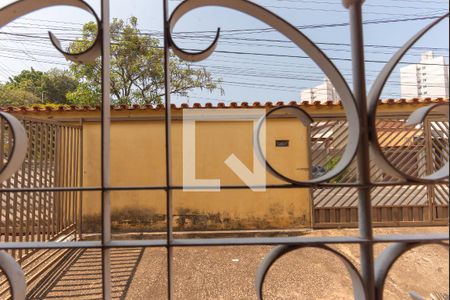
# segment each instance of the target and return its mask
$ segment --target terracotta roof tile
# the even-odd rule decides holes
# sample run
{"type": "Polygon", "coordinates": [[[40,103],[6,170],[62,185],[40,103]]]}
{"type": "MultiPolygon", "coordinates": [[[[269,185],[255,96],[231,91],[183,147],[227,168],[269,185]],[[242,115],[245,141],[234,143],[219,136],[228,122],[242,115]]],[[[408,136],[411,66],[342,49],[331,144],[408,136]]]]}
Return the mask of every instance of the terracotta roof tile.
{"type": "MultiPolygon", "coordinates": [[[[278,101],[275,104],[271,102],[266,102],[262,103],[258,101],[252,103],[244,102],[241,103],[235,102],[228,103],[220,102],[213,104],[209,102],[204,104],[199,103],[195,103],[191,105],[184,103],[178,105],[174,104],[171,104],[171,108],[177,110],[191,108],[208,108],[212,109],[217,108],[270,108],[276,106],[290,105],[323,107],[342,106],[342,101],[315,101],[311,103],[307,101],[298,102],[292,101],[288,102],[278,101]]],[[[11,112],[50,112],[54,111],[65,112],[75,111],[77,112],[98,111],[102,110],[100,106],[69,106],[65,105],[57,106],[41,106],[35,105],[28,107],[22,106],[16,107],[10,106],[0,107],[0,111],[11,112]]],[[[450,99],[444,98],[409,98],[411,99],[400,98],[396,99],[390,98],[388,99],[380,99],[379,104],[382,105],[405,104],[430,103],[448,103],[450,99]]],[[[116,111],[133,110],[164,110],[164,104],[150,105],[141,105],[135,104],[130,106],[126,105],[111,106],[111,109],[116,111]]]]}

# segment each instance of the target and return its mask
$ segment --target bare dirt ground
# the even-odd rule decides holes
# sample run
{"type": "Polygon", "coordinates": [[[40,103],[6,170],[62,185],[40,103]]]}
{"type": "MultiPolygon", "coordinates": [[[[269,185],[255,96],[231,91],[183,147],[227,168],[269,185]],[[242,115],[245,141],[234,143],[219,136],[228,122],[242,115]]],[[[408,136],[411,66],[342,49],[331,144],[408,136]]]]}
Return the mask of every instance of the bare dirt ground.
{"type": "MultiPolygon", "coordinates": [[[[174,271],[173,286],[175,299],[256,299],[254,278],[260,263],[264,257],[272,248],[267,246],[252,246],[250,247],[216,247],[178,248],[174,250],[174,271]]],[[[351,282],[345,268],[340,261],[322,250],[312,249],[304,249],[290,253],[276,262],[269,272],[264,288],[265,299],[353,299],[351,282]]],[[[112,275],[114,299],[166,299],[166,266],[165,249],[116,249],[112,255],[112,275]]],[[[414,291],[428,299],[431,292],[436,291],[448,293],[449,272],[448,249],[440,246],[427,245],[412,250],[397,261],[390,273],[385,290],[385,299],[411,299],[407,292],[414,291]]],[[[59,277],[36,290],[32,294],[32,299],[102,299],[101,289],[100,252],[96,250],[83,250],[59,277]]],[[[376,229],[376,234],[394,234],[440,232],[449,232],[447,227],[428,228],[376,229]]],[[[334,247],[359,266],[359,247],[355,245],[338,245],[334,247]]],[[[308,236],[330,236],[357,235],[357,230],[319,230],[311,232],[308,236]]],[[[386,246],[377,244],[375,251],[377,256],[386,246]]]]}

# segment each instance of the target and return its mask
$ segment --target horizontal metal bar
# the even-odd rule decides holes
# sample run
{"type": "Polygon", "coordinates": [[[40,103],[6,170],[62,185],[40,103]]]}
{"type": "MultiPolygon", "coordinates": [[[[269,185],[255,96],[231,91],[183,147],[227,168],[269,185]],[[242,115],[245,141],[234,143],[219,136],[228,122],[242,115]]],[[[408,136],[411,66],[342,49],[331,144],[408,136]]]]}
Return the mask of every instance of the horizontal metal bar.
{"type": "MultiPolygon", "coordinates": [[[[50,192],[52,191],[57,192],[80,191],[100,191],[104,190],[115,191],[140,190],[197,190],[201,189],[206,191],[211,190],[216,190],[218,187],[204,186],[174,186],[170,187],[166,186],[115,186],[113,187],[106,187],[103,189],[100,187],[63,187],[33,188],[0,188],[0,193],[3,192],[50,192]]],[[[356,188],[396,186],[419,186],[443,184],[448,185],[449,181],[438,181],[426,184],[418,182],[376,182],[369,185],[363,185],[356,183],[340,183],[332,184],[326,183],[302,185],[288,184],[284,184],[260,186],[235,185],[225,186],[220,186],[220,189],[228,190],[233,189],[256,189],[260,188],[273,189],[319,188],[332,188],[341,187],[356,188]]]]}
{"type": "MultiPolygon", "coordinates": [[[[376,221],[373,221],[374,228],[399,227],[416,227],[418,230],[422,227],[437,227],[448,226],[448,219],[446,218],[444,219],[436,219],[432,221],[384,221],[380,222],[376,221]]],[[[330,229],[343,228],[341,229],[349,228],[349,229],[358,227],[358,222],[328,222],[326,223],[314,223],[312,227],[314,229],[330,229]]],[[[355,209],[358,207],[354,207],[355,209]]]]}
{"type": "Polygon", "coordinates": [[[424,233],[422,234],[416,234],[412,235],[408,234],[402,235],[382,235],[374,237],[374,243],[391,243],[395,242],[416,243],[429,243],[441,241],[449,241],[449,233],[424,233]]]}
{"type": "Polygon", "coordinates": [[[369,240],[365,240],[358,237],[269,237],[267,238],[234,238],[190,239],[175,239],[172,244],[172,246],[177,247],[209,246],[248,246],[255,245],[253,246],[262,245],[307,245],[330,244],[358,244],[371,242],[369,240]]]}
{"type": "Polygon", "coordinates": [[[100,191],[103,189],[100,187],[55,187],[39,188],[35,187],[37,188],[0,188],[0,193],[11,192],[11,193],[28,192],[60,192],[79,191],[100,191]]]}
{"type": "Polygon", "coordinates": [[[176,239],[169,245],[166,239],[160,240],[117,240],[106,243],[102,246],[101,241],[67,242],[27,242],[1,243],[0,250],[17,249],[61,249],[100,248],[122,248],[145,247],[195,247],[234,246],[293,245],[308,245],[339,244],[347,244],[394,243],[398,242],[411,243],[423,243],[425,244],[440,241],[449,241],[449,234],[441,233],[438,234],[397,235],[391,235],[375,236],[373,240],[369,240],[356,237],[280,237],[254,238],[222,238],[200,239],[176,239]]]}
{"type": "Polygon", "coordinates": [[[95,248],[101,248],[101,241],[84,241],[82,242],[24,242],[0,243],[0,250],[21,249],[72,249],[95,248]]]}
{"type": "Polygon", "coordinates": [[[141,247],[164,247],[168,246],[166,238],[162,240],[117,240],[111,241],[105,244],[105,247],[112,248],[120,248],[141,247]]]}

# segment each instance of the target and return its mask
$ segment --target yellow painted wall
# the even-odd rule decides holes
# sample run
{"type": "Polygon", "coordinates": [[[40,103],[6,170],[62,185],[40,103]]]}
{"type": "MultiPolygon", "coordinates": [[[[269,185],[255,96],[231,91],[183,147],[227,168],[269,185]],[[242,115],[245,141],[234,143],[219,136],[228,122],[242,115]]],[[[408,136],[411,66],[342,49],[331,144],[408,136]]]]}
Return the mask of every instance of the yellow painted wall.
{"type": "MultiPolygon", "coordinates": [[[[210,220],[205,229],[229,228],[286,227],[311,226],[311,206],[309,189],[268,189],[264,192],[256,192],[246,189],[237,190],[223,190],[219,192],[197,192],[177,190],[173,192],[174,214],[177,221],[182,214],[207,216],[209,215],[221,220],[219,225],[210,220]]],[[[111,127],[111,186],[165,186],[164,121],[113,121],[111,127]]],[[[209,121],[196,123],[196,177],[202,179],[220,179],[222,185],[245,185],[242,181],[224,162],[233,152],[250,170],[253,170],[253,158],[252,137],[253,123],[249,121],[209,121]]],[[[308,178],[308,135],[304,126],[294,119],[268,120],[267,129],[267,156],[273,166],[285,174],[299,180],[308,178]],[[277,139],[290,141],[289,147],[284,148],[274,147],[277,139]]],[[[101,162],[100,157],[100,124],[96,122],[84,122],[83,127],[84,146],[83,155],[83,186],[99,186],[101,162]]],[[[165,193],[161,191],[121,191],[112,193],[112,210],[119,215],[121,210],[149,210],[158,214],[165,214],[165,193]]],[[[175,186],[182,186],[182,121],[174,121],[172,126],[173,158],[173,180],[175,186]]],[[[99,214],[99,193],[83,193],[83,210],[85,215],[99,214]]],[[[280,184],[284,182],[267,173],[267,184],[280,184]]],[[[188,223],[181,227],[189,227],[188,223]]]]}
{"type": "MultiPolygon", "coordinates": [[[[219,193],[207,192],[185,192],[176,190],[173,194],[174,212],[176,225],[181,229],[256,228],[290,227],[309,226],[311,221],[311,207],[309,189],[273,189],[263,193],[246,190],[223,190],[219,193]]],[[[111,143],[111,182],[113,186],[165,185],[164,136],[163,110],[139,109],[135,110],[112,110],[111,143]]],[[[232,152],[252,169],[251,132],[251,124],[243,122],[208,122],[199,124],[197,128],[197,162],[196,171],[198,179],[220,178],[223,185],[244,184],[223,162],[232,152]]],[[[308,175],[308,150],[306,129],[293,119],[270,120],[268,127],[267,151],[270,162],[284,173],[299,179],[306,179],[308,175]],[[290,148],[275,148],[275,139],[290,140],[290,148]]],[[[130,230],[154,228],[161,226],[165,211],[165,191],[116,191],[111,194],[113,213],[113,228],[119,230],[130,223],[130,230]],[[143,220],[145,224],[140,228],[134,224],[143,220]]],[[[80,111],[70,110],[68,111],[18,111],[17,114],[35,118],[74,123],[83,123],[84,150],[83,178],[84,186],[100,186],[100,114],[98,110],[80,111]]],[[[173,157],[174,185],[181,185],[182,163],[181,124],[182,110],[173,110],[173,157]]],[[[99,228],[100,192],[83,192],[83,210],[86,224],[94,224],[99,228]]],[[[412,111],[430,104],[425,103],[380,104],[378,111],[379,115],[409,115],[412,111]]],[[[344,116],[342,106],[306,106],[302,107],[313,117],[329,117],[344,116]]],[[[268,184],[282,182],[268,174],[267,178],[268,184]]]]}

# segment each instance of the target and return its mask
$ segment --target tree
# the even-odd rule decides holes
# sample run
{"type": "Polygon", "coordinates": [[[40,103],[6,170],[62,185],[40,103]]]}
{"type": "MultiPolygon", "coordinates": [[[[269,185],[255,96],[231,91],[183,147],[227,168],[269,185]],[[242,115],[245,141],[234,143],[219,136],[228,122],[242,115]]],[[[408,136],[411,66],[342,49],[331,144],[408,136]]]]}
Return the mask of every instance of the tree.
{"type": "Polygon", "coordinates": [[[73,91],[75,91],[79,83],[72,75],[68,70],[63,70],[55,68],[45,72],[43,78],[43,85],[44,99],[46,99],[53,103],[60,104],[67,104],[70,102],[66,95],[73,91]]]}
{"type": "Polygon", "coordinates": [[[4,86],[3,84],[0,88],[0,106],[28,106],[34,103],[39,103],[40,99],[30,92],[24,90],[18,89],[11,89],[4,86]]]}
{"type": "MultiPolygon", "coordinates": [[[[17,101],[27,95],[29,96],[29,99],[24,99],[23,105],[37,103],[45,104],[43,103],[67,104],[68,100],[66,94],[75,90],[78,84],[77,80],[70,74],[68,70],[52,69],[47,72],[36,71],[32,68],[29,70],[23,70],[18,75],[11,77],[7,83],[2,88],[4,96],[8,95],[17,101]],[[13,94],[17,92],[17,96],[13,94]]],[[[5,99],[6,104],[9,100],[5,99]]]]}
{"type": "MultiPolygon", "coordinates": [[[[164,50],[160,47],[158,39],[142,33],[137,27],[137,17],[131,17],[128,22],[114,18],[111,25],[111,95],[113,104],[161,104],[164,93],[164,75],[163,66],[164,50]]],[[[189,63],[182,61],[173,55],[171,55],[170,65],[171,69],[171,93],[186,96],[191,89],[199,88],[211,91],[218,89],[222,92],[220,85],[220,80],[214,80],[209,72],[202,68],[193,68],[189,63]]],[[[74,76],[80,83],[74,91],[68,93],[67,98],[73,103],[90,105],[99,103],[101,92],[101,60],[97,59],[95,64],[71,64],[70,70],[74,76]]],[[[90,22],[84,25],[82,37],[70,45],[70,51],[78,52],[88,48],[97,33],[96,23],[90,22]]]]}

